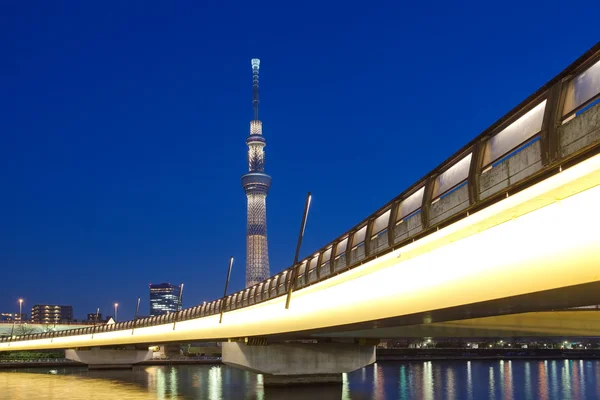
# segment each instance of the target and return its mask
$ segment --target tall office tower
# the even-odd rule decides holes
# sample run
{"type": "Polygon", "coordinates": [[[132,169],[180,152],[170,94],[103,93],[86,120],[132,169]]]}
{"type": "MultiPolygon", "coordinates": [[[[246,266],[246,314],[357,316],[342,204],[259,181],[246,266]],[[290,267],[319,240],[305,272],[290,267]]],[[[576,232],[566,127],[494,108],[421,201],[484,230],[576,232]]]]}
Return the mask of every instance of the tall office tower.
{"type": "Polygon", "coordinates": [[[181,304],[178,304],[181,291],[181,286],[175,286],[168,283],[162,283],[158,284],[150,284],[150,316],[158,316],[177,311],[181,309],[181,304]]]}
{"type": "Polygon", "coordinates": [[[242,184],[247,197],[247,243],[246,266],[246,288],[264,280],[270,276],[269,267],[268,249],[266,223],[266,199],[271,183],[271,177],[264,173],[265,156],[264,149],[266,142],[262,134],[262,122],[258,119],[259,91],[259,73],[260,59],[251,59],[253,78],[253,107],[254,117],[250,124],[250,133],[246,141],[248,148],[248,158],[249,172],[242,176],[242,184]]]}

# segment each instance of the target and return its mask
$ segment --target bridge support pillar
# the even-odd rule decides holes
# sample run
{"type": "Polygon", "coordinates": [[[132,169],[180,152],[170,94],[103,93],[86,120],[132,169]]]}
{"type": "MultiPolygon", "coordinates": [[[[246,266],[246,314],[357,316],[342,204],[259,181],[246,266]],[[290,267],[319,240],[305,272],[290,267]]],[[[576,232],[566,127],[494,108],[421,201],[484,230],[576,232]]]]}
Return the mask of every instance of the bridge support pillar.
{"type": "Polygon", "coordinates": [[[69,349],[65,350],[65,358],[87,364],[89,370],[98,369],[131,369],[133,365],[152,358],[152,350],[120,349],[112,349],[90,348],[88,349],[69,349]]]}
{"type": "Polygon", "coordinates": [[[222,361],[227,365],[262,374],[264,386],[276,386],[332,383],[341,384],[342,380],[342,373],[350,372],[371,364],[375,362],[375,346],[339,343],[289,343],[261,345],[254,346],[239,342],[228,342],[222,344],[222,361]]]}

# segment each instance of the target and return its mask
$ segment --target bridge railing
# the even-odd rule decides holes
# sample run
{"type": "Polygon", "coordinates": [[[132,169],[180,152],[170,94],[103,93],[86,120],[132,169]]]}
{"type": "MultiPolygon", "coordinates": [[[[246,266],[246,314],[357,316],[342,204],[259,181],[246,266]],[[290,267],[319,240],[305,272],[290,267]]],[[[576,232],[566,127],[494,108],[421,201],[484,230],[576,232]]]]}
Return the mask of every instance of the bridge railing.
{"type": "Polygon", "coordinates": [[[181,321],[219,314],[223,306],[228,311],[253,305],[285,294],[290,284],[292,267],[297,269],[294,287],[299,290],[349,270],[390,252],[524,189],[600,151],[600,42],[571,65],[443,163],[398,196],[344,234],[315,253],[289,268],[260,283],[221,299],[158,317],[141,318],[137,320],[57,332],[41,333],[0,339],[0,342],[89,334],[144,327],[181,321]]]}

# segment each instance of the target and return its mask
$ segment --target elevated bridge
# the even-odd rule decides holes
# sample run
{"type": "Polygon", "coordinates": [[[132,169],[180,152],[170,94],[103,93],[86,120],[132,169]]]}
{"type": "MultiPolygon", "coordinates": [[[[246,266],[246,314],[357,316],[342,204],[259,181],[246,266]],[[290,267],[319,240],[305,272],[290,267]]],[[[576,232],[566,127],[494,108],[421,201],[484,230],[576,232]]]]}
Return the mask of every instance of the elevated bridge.
{"type": "MultiPolygon", "coordinates": [[[[503,325],[498,319],[518,315],[531,336],[538,329],[526,320],[529,315],[600,303],[600,214],[597,210],[600,198],[600,43],[428,174],[344,234],[305,259],[258,284],[221,299],[162,316],[58,332],[14,336],[0,340],[0,351],[59,348],[70,349],[204,340],[224,342],[224,362],[273,376],[310,374],[298,364],[319,360],[340,359],[315,373],[329,377],[373,361],[374,353],[371,338],[402,336],[404,332],[434,333],[447,328],[483,330],[503,325]],[[297,345],[248,346],[294,339],[314,339],[320,343],[297,345]],[[298,362],[273,370],[269,364],[277,364],[278,355],[298,362]],[[289,310],[285,308],[286,293],[291,284],[294,290],[289,310]],[[337,344],[323,344],[337,337],[337,344]],[[265,366],[266,355],[271,362],[265,366]]],[[[552,321],[560,321],[560,331],[569,333],[569,324],[559,318],[547,318],[540,331],[553,332],[552,321]]],[[[578,322],[570,327],[581,330],[578,322]]]]}

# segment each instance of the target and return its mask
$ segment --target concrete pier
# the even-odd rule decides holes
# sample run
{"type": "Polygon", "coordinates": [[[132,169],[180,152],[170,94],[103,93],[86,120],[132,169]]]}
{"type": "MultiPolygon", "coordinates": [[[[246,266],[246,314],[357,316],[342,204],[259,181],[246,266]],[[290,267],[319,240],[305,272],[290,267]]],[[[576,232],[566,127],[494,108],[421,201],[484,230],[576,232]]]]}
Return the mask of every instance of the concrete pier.
{"type": "Polygon", "coordinates": [[[65,350],[65,358],[75,361],[83,363],[88,365],[88,369],[131,369],[133,365],[152,358],[152,350],[122,349],[112,349],[90,348],[88,349],[69,349],[65,350]]]}
{"type": "Polygon", "coordinates": [[[257,373],[263,374],[264,385],[269,386],[303,385],[308,384],[342,384],[342,373],[350,372],[371,364],[375,362],[375,346],[365,346],[356,344],[336,343],[288,343],[251,346],[240,342],[230,342],[222,344],[222,361],[227,365],[257,373]]]}

